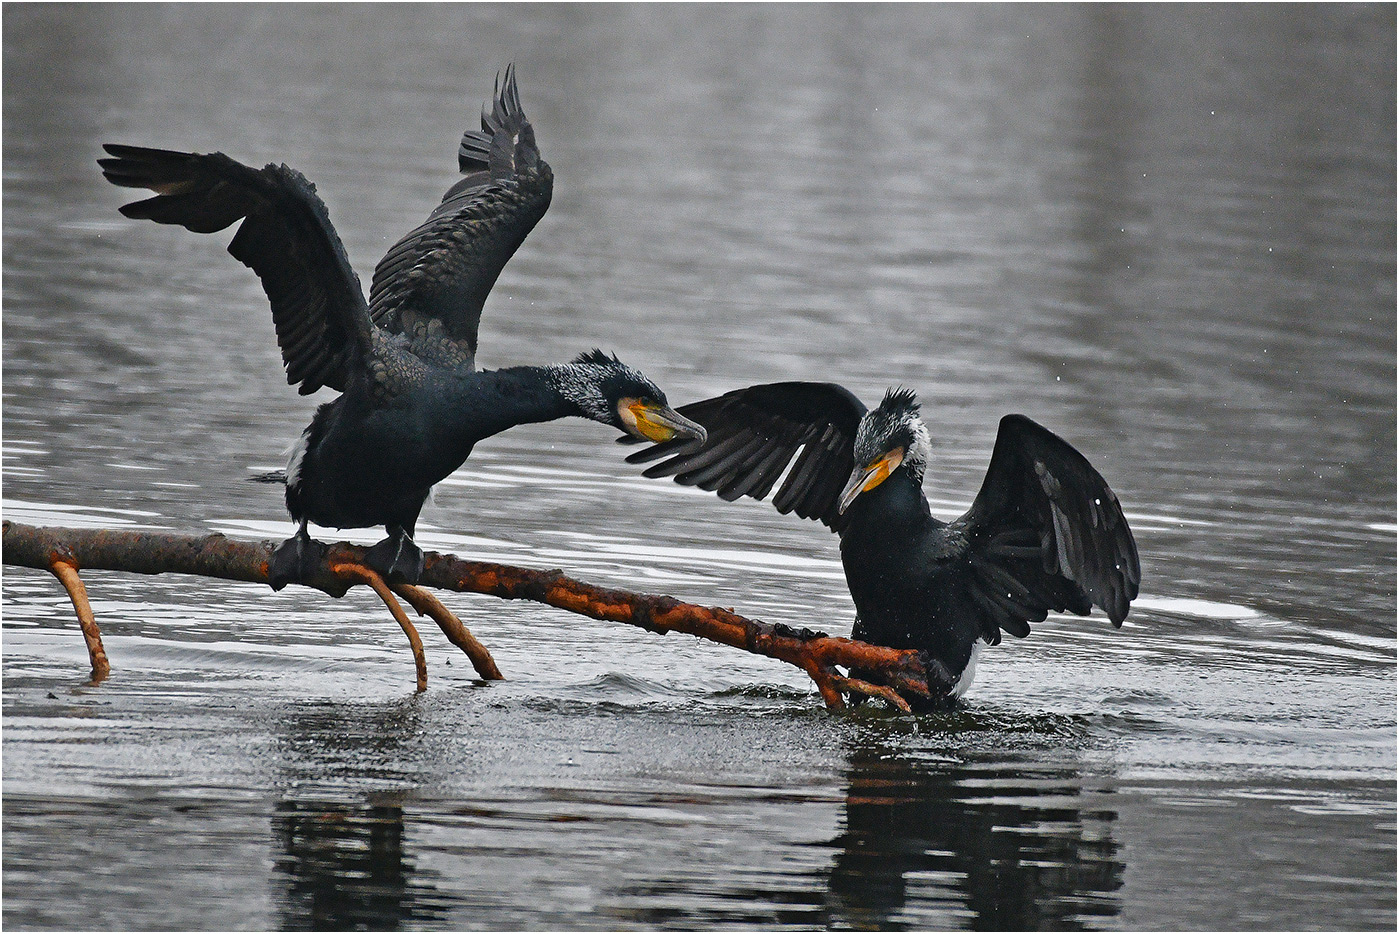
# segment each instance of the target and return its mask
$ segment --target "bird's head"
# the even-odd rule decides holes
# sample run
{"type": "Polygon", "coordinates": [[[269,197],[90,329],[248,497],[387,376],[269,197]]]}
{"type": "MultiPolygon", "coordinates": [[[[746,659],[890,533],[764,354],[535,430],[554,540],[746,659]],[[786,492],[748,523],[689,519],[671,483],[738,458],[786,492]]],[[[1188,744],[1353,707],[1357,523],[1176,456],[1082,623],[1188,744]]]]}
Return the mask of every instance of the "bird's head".
{"type": "Polygon", "coordinates": [[[679,414],[669,406],[665,394],[643,374],[600,350],[594,350],[583,354],[561,369],[561,390],[566,398],[575,403],[583,416],[618,429],[637,439],[652,442],[663,442],[678,438],[697,439],[701,444],[707,437],[703,427],[679,414]]]}
{"type": "Polygon", "coordinates": [[[838,511],[843,514],[860,494],[874,489],[899,470],[905,471],[919,484],[932,448],[928,432],[920,416],[920,406],[912,390],[900,388],[889,390],[879,405],[864,415],[858,427],[853,446],[855,468],[839,499],[838,511]]]}

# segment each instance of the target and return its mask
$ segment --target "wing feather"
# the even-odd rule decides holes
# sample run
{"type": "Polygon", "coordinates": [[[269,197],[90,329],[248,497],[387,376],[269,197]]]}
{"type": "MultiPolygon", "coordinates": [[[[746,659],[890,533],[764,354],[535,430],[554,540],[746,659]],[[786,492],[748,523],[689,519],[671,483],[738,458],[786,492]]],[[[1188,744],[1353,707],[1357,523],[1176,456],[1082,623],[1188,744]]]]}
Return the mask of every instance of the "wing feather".
{"type": "Polygon", "coordinates": [[[837,511],[837,496],[853,469],[853,439],[866,407],[845,388],[833,383],[785,382],[751,386],[682,407],[677,411],[704,426],[709,436],[703,447],[688,441],[667,442],[638,451],[626,459],[633,464],[658,461],[643,472],[648,477],[672,476],[680,483],[715,491],[727,501],[746,496],[762,500],[777,488],[772,504],[781,512],[818,520],[838,532],[846,521],[837,511]]]}
{"type": "Polygon", "coordinates": [[[777,478],[790,461],[794,452],[789,447],[768,442],[758,449],[735,471],[732,479],[717,491],[722,499],[733,501],[744,496],[750,496],[755,499],[764,499],[777,478]]]}
{"type": "Polygon", "coordinates": [[[768,442],[766,438],[745,433],[735,437],[735,443],[729,454],[722,458],[716,459],[700,468],[688,470],[677,475],[676,481],[686,485],[692,485],[711,491],[715,491],[735,477],[752,456],[768,442]]]}
{"type": "Polygon", "coordinates": [[[150,189],[156,196],[122,206],[124,216],[180,225],[197,233],[212,233],[242,221],[227,250],[257,274],[271,305],[278,340],[289,382],[306,395],[324,386],[344,391],[351,373],[372,349],[372,325],[361,287],[315,187],[298,172],[283,165],[269,165],[258,171],[219,153],[204,155],[113,144],[103,146],[112,158],[98,159],[106,178],[117,186],[150,189]]]}
{"type": "Polygon", "coordinates": [[[440,322],[448,338],[462,349],[452,352],[474,362],[482,307],[501,271],[548,208],[552,195],[553,173],[536,146],[534,131],[521,108],[513,65],[497,83],[491,109],[482,112],[481,131],[467,130],[459,148],[459,167],[466,177],[451,186],[427,220],[396,243],[377,265],[369,293],[370,314],[375,323],[393,333],[404,333],[413,341],[424,340],[433,321],[440,322]]]}
{"type": "MultiPolygon", "coordinates": [[[[1115,494],[1083,455],[1059,437],[1023,415],[1009,415],[1002,419],[986,478],[970,510],[955,523],[966,540],[979,605],[989,601],[1021,622],[1042,620],[1048,610],[1088,613],[1094,604],[1105,611],[1115,626],[1120,626],[1139,590],[1140,566],[1135,540],[1115,494]]],[[[1021,635],[998,614],[990,614],[1000,628],[1021,635]]]]}
{"type": "MultiPolygon", "coordinates": [[[[705,447],[691,457],[687,457],[682,462],[678,460],[655,464],[643,471],[643,476],[654,478],[669,476],[684,472],[685,477],[677,476],[677,482],[691,486],[688,476],[728,457],[748,443],[748,438],[730,429],[719,429],[710,433],[705,447]]],[[[678,448],[686,447],[687,442],[667,442],[639,452],[628,457],[628,462],[639,463],[650,458],[655,451],[671,452],[678,448]]]]}
{"type": "Polygon", "coordinates": [[[823,450],[822,441],[818,440],[804,446],[793,465],[786,481],[773,500],[774,507],[781,513],[785,514],[791,511],[794,507],[810,489],[813,483],[818,477],[821,466],[823,450]]]}

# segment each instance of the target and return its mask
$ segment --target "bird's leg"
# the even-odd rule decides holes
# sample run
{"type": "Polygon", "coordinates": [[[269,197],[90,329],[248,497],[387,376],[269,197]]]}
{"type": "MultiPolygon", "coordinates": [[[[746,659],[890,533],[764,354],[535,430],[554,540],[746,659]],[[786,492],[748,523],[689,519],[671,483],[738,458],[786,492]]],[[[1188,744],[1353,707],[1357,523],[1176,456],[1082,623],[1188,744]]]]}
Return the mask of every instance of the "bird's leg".
{"type": "Polygon", "coordinates": [[[268,581],[274,591],[279,591],[289,583],[304,581],[313,576],[321,564],[326,550],[324,545],[312,539],[307,531],[307,519],[301,519],[297,534],[285,541],[275,549],[269,562],[268,581]]]}
{"type": "Polygon", "coordinates": [[[958,679],[953,676],[944,663],[927,651],[920,651],[920,658],[924,666],[929,688],[939,709],[951,709],[957,705],[957,699],[953,692],[958,679]]]}
{"type": "Polygon", "coordinates": [[[388,536],[366,552],[365,563],[385,580],[397,583],[415,584],[421,577],[424,567],[424,555],[420,548],[413,542],[411,530],[399,525],[387,526],[388,536]]]}

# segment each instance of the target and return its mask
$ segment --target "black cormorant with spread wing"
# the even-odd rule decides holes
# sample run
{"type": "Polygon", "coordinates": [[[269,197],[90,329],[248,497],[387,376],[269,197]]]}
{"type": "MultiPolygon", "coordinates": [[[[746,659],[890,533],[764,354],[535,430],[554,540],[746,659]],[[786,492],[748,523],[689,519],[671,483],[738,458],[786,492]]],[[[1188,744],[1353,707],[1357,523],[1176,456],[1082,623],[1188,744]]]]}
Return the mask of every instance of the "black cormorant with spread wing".
{"type": "Polygon", "coordinates": [[[122,206],[121,213],[208,234],[242,221],[227,250],[257,274],[268,297],[288,382],[307,395],[325,385],[343,394],[320,407],[293,451],[286,473],[286,505],[300,529],[274,552],[269,574],[274,589],[307,576],[320,560],[321,548],[307,535],[307,521],[340,529],[384,525],[389,536],[368,552],[367,563],[384,576],[412,583],[420,576],[424,557],[412,540],[418,515],[433,485],[460,467],[478,441],[519,424],[579,415],[623,430],[639,439],[703,438],[702,429],[670,410],[663,392],[643,375],[597,350],[564,364],[481,371],[474,366],[482,305],[503,267],[550,205],[553,176],[522,110],[512,66],[482,116],[481,131],[467,130],[458,149],[462,175],[425,222],[393,246],[376,267],[368,302],[314,185],[283,164],[252,169],[220,153],[204,155],[117,145],[103,147],[113,158],[99,160],[106,178],[118,186],[151,189],[157,196],[122,206]]]}
{"type": "Polygon", "coordinates": [[[644,472],[649,477],[674,476],[677,482],[716,492],[722,499],[765,498],[781,480],[772,502],[780,512],[820,521],[839,534],[842,561],[857,613],[853,634],[856,640],[921,651],[932,689],[950,703],[969,686],[981,643],[999,644],[1002,631],[1022,638],[1052,610],[1087,615],[1095,604],[1119,627],[1138,593],[1140,567],[1134,539],[1114,493],[1087,460],[1063,439],[1021,414],[1002,418],[985,479],[969,511],[949,523],[934,518],[921,488],[932,447],[913,392],[892,389],[873,411],[842,386],[828,383],[788,382],[753,386],[679,408],[679,412],[708,430],[704,444],[665,442],[629,456],[629,462],[659,461],[644,472]]]}

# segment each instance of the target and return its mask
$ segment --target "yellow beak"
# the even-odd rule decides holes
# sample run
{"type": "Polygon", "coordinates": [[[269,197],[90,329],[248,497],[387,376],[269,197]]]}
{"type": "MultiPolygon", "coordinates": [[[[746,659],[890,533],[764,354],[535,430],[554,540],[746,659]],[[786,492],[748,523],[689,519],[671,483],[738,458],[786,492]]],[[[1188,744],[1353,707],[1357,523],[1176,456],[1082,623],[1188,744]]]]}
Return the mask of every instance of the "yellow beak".
{"type": "Polygon", "coordinates": [[[667,407],[636,400],[622,404],[619,410],[623,422],[628,432],[639,438],[656,443],[668,441],[678,436],[696,439],[702,444],[708,438],[704,427],[667,407]]]}
{"type": "Polygon", "coordinates": [[[872,490],[886,480],[901,465],[904,455],[904,448],[896,448],[868,465],[855,470],[840,495],[838,503],[838,513],[843,514],[860,494],[872,490]]]}

